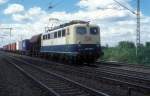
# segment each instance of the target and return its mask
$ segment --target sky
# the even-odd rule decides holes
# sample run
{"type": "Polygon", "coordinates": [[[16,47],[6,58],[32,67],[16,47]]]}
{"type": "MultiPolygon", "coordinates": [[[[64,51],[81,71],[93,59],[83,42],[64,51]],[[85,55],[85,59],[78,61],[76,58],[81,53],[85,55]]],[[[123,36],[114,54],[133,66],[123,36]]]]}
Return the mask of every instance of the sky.
{"type": "MultiPolygon", "coordinates": [[[[106,45],[107,44],[111,46],[113,46],[117,45],[119,41],[130,41],[135,42],[136,38],[136,16],[129,11],[125,9],[118,4],[112,0],[0,0],[0,28],[7,28],[11,27],[13,28],[12,33],[10,38],[9,34],[9,30],[4,29],[0,29],[0,37],[1,41],[0,42],[1,46],[7,44],[11,42],[15,42],[24,39],[28,39],[32,36],[36,34],[43,33],[46,26],[58,25],[62,23],[71,21],[72,20],[81,20],[90,21],[90,23],[96,24],[100,26],[101,30],[101,41],[102,45],[106,45]],[[59,19],[59,21],[51,20],[55,18],[59,19]],[[52,8],[47,8],[50,6],[52,8]]],[[[150,23],[150,14],[149,10],[150,8],[149,3],[150,5],[150,0],[141,0],[141,42],[144,43],[150,41],[150,27],[149,29],[150,23]]],[[[136,0],[116,0],[133,11],[136,11],[136,0]]]]}

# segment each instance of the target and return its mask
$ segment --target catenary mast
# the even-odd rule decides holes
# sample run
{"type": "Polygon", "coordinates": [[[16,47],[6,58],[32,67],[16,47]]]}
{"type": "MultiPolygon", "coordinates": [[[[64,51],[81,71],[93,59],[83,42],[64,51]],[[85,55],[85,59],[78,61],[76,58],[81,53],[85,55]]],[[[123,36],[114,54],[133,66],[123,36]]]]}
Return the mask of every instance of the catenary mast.
{"type": "Polygon", "coordinates": [[[140,21],[140,0],[137,0],[137,15],[136,13],[137,17],[137,27],[136,32],[137,30],[136,35],[136,56],[138,56],[138,54],[140,46],[141,41],[140,34],[141,29],[140,28],[140,24],[141,26],[140,21]]]}

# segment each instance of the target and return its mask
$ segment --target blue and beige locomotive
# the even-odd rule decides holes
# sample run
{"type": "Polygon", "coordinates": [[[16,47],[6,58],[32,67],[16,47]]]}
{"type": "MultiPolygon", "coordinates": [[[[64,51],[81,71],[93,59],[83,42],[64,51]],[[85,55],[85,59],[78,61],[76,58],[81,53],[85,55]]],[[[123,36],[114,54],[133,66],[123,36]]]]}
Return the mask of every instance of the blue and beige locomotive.
{"type": "Polygon", "coordinates": [[[89,24],[89,22],[81,21],[72,21],[68,23],[67,23],[51,29],[48,29],[46,33],[41,34],[41,45],[40,52],[43,54],[47,54],[48,57],[58,59],[56,60],[69,61],[76,63],[81,63],[85,62],[90,63],[96,61],[102,54],[102,52],[100,42],[100,30],[99,26],[89,24]]]}

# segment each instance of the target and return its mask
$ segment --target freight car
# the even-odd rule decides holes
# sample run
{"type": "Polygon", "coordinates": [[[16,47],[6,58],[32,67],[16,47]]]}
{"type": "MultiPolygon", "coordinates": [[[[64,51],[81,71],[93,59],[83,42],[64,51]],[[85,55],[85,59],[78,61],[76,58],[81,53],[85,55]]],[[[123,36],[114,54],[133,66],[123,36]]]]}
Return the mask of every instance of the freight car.
{"type": "Polygon", "coordinates": [[[39,35],[31,36],[33,37],[29,40],[30,44],[30,51],[29,49],[30,53],[29,51],[31,57],[32,56],[39,56],[40,55],[41,41],[41,34],[37,34],[39,35]]]}
{"type": "Polygon", "coordinates": [[[16,52],[16,43],[12,43],[11,45],[10,43],[10,51],[14,53],[16,52]]]}
{"type": "Polygon", "coordinates": [[[29,52],[30,48],[30,44],[29,39],[25,39],[25,40],[15,42],[8,44],[4,46],[3,46],[2,50],[9,52],[17,53],[20,54],[25,55],[29,55],[30,50],[29,52]]]}
{"type": "Polygon", "coordinates": [[[30,45],[31,47],[29,40],[30,39],[26,39],[21,41],[16,42],[16,53],[24,55],[29,55],[29,51],[30,53],[29,49],[30,51],[30,45]]]}
{"type": "Polygon", "coordinates": [[[12,44],[8,44],[4,46],[3,45],[3,50],[9,52],[16,52],[16,43],[10,43],[12,44]]]}

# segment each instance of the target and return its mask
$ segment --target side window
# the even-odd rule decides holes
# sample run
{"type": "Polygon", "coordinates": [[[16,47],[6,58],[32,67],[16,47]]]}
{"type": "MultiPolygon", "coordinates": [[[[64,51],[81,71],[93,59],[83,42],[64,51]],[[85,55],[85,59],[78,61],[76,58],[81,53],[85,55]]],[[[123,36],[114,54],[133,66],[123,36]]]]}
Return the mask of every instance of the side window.
{"type": "Polygon", "coordinates": [[[83,35],[87,33],[86,27],[77,27],[76,31],[77,33],[78,34],[83,35]]]}
{"type": "Polygon", "coordinates": [[[43,35],[43,40],[45,40],[45,35],[43,35]]]}
{"type": "Polygon", "coordinates": [[[61,37],[61,30],[59,30],[58,33],[58,37],[61,37]]]}
{"type": "Polygon", "coordinates": [[[43,40],[46,40],[47,39],[47,35],[43,35],[43,40]]]}
{"type": "Polygon", "coordinates": [[[51,33],[50,35],[50,39],[53,39],[54,37],[54,33],[51,33]]]}
{"type": "Polygon", "coordinates": [[[48,39],[50,39],[50,34],[48,34],[48,39]]]}
{"type": "Polygon", "coordinates": [[[45,38],[48,39],[47,37],[49,36],[45,35],[45,38]]]}
{"type": "Polygon", "coordinates": [[[57,32],[54,32],[54,38],[57,38],[57,32]]]}
{"type": "Polygon", "coordinates": [[[71,34],[70,33],[69,27],[67,30],[67,35],[71,34]]]}
{"type": "Polygon", "coordinates": [[[99,31],[97,27],[94,27],[90,28],[90,34],[96,35],[100,32],[97,31],[99,31]]]}
{"type": "Polygon", "coordinates": [[[66,30],[64,28],[62,31],[62,36],[63,38],[66,34],[66,30]]]}

